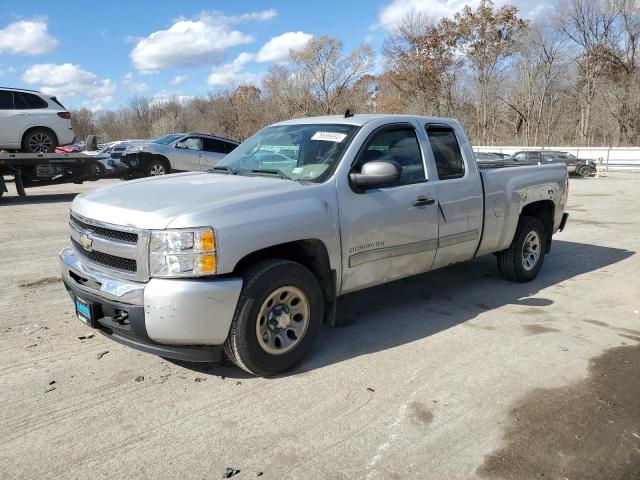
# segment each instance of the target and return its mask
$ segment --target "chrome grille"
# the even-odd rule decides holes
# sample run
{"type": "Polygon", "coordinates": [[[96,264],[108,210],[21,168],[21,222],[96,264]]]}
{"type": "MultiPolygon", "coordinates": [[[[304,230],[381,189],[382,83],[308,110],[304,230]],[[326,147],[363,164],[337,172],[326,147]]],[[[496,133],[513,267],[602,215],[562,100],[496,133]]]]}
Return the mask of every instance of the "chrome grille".
{"type": "Polygon", "coordinates": [[[72,215],[70,217],[70,222],[84,230],[91,230],[97,235],[110,239],[116,240],[129,243],[137,243],[138,239],[138,235],[134,233],[110,229],[88,224],[72,215]]]}
{"type": "Polygon", "coordinates": [[[97,251],[88,251],[74,239],[72,238],[71,240],[77,252],[84,257],[94,262],[109,268],[130,272],[137,272],[137,264],[136,260],[124,258],[112,255],[97,251]]]}
{"type": "Polygon", "coordinates": [[[121,226],[90,219],[73,212],[70,216],[69,222],[71,242],[76,252],[83,260],[89,268],[104,273],[126,278],[135,281],[148,281],[148,253],[149,231],[125,226],[121,226]]]}

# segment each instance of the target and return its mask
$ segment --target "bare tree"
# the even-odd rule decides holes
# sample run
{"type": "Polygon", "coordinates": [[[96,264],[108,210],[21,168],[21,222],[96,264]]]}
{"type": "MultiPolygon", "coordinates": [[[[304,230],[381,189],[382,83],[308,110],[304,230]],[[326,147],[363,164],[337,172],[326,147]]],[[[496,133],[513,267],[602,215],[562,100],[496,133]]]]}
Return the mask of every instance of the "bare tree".
{"type": "Polygon", "coordinates": [[[457,46],[464,54],[469,65],[476,92],[476,124],[478,139],[485,144],[495,141],[495,130],[498,124],[496,120],[497,102],[500,75],[506,66],[506,60],[512,56],[516,49],[518,36],[526,29],[527,22],[517,16],[517,7],[507,5],[495,11],[492,0],[482,0],[475,11],[468,6],[454,16],[454,20],[443,20],[446,29],[454,32],[457,38],[457,46]]]}
{"type": "Polygon", "coordinates": [[[578,68],[578,74],[575,84],[575,89],[580,101],[580,119],[578,124],[576,141],[580,144],[590,145],[591,139],[591,123],[594,100],[599,83],[603,75],[602,49],[610,44],[616,16],[608,0],[562,0],[559,9],[558,23],[561,30],[579,49],[577,58],[578,68]]]}
{"type": "Polygon", "coordinates": [[[389,88],[385,89],[383,94],[393,96],[395,92],[389,90],[397,90],[397,98],[403,100],[400,105],[403,111],[411,111],[416,113],[438,115],[450,115],[453,110],[453,89],[455,84],[456,72],[460,67],[461,62],[455,51],[455,37],[450,30],[442,28],[442,24],[435,24],[433,20],[419,13],[411,12],[401,22],[399,26],[387,37],[383,49],[385,60],[385,83],[389,88]]]}
{"type": "Polygon", "coordinates": [[[511,86],[507,97],[500,95],[501,100],[505,102],[511,110],[508,120],[513,127],[514,134],[524,145],[539,145],[543,123],[551,118],[548,110],[557,108],[552,100],[558,96],[563,88],[563,81],[567,67],[565,63],[565,54],[561,36],[556,29],[545,24],[535,24],[519,40],[510,82],[511,86]]]}
{"type": "Polygon", "coordinates": [[[343,45],[341,40],[324,36],[311,40],[301,51],[291,51],[290,56],[293,68],[292,73],[293,77],[299,79],[305,91],[309,93],[317,104],[318,111],[327,114],[336,113],[339,107],[349,102],[347,95],[352,86],[364,75],[370,71],[373,65],[374,51],[366,44],[359,47],[344,57],[342,53],[343,45]]]}

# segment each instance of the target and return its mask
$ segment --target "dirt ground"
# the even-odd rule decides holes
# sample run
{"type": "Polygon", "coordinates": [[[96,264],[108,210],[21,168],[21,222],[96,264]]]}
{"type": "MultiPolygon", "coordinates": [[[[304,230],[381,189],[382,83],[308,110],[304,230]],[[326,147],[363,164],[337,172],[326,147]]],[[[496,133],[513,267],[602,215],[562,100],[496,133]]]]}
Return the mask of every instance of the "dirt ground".
{"type": "Polygon", "coordinates": [[[640,479],[640,255],[640,174],[620,173],[597,179],[571,179],[568,229],[557,235],[539,277],[529,284],[512,284],[499,277],[493,256],[343,297],[338,308],[341,328],[325,329],[311,356],[294,371],[273,379],[254,378],[229,365],[194,365],[172,362],[127,348],[92,332],[74,318],[72,304],[60,281],[56,254],[67,242],[67,215],[74,194],[118,182],[113,180],[28,190],[27,200],[16,198],[14,190],[0,200],[0,403],[0,478],[221,478],[228,467],[238,471],[233,478],[300,479],[640,479]]]}

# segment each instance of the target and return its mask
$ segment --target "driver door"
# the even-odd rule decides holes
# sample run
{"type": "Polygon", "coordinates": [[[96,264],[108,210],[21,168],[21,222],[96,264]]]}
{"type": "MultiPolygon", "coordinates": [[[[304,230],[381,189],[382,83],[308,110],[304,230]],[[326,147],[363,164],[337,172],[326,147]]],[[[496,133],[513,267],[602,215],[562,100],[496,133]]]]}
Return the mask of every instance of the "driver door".
{"type": "Polygon", "coordinates": [[[172,170],[189,171],[200,171],[200,163],[203,152],[203,141],[202,137],[196,136],[189,136],[176,143],[174,150],[174,158],[172,164],[172,170]]]}
{"type": "Polygon", "coordinates": [[[371,134],[355,161],[352,171],[358,172],[364,163],[371,161],[389,161],[397,163],[402,168],[402,175],[398,182],[389,186],[358,191],[348,188],[338,189],[343,266],[343,278],[341,294],[370,286],[427,271],[431,268],[438,247],[438,224],[436,188],[427,181],[425,155],[412,124],[394,124],[380,128],[371,134]]]}

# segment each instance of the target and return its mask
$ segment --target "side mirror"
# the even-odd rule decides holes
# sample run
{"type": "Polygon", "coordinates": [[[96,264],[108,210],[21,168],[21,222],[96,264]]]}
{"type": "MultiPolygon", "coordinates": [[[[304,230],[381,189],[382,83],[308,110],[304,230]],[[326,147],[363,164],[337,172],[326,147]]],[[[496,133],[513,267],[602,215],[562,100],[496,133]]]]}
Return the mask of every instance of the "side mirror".
{"type": "Polygon", "coordinates": [[[186,144],[185,141],[181,141],[176,144],[175,148],[179,148],[184,149],[186,148],[186,144]]]}
{"type": "Polygon", "coordinates": [[[360,173],[350,173],[350,180],[353,186],[359,189],[376,188],[390,185],[400,180],[402,170],[400,166],[394,162],[386,161],[372,161],[364,164],[360,173]]]}

